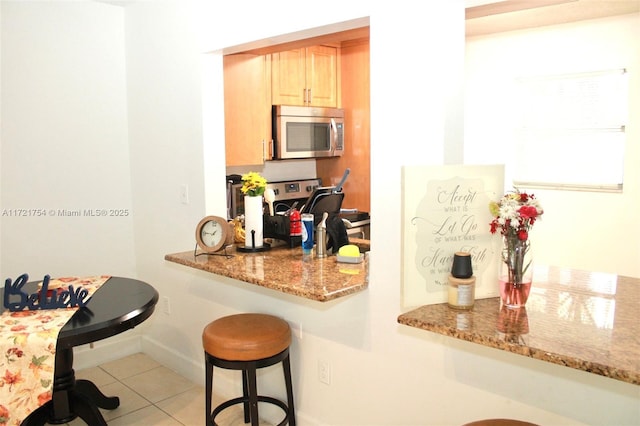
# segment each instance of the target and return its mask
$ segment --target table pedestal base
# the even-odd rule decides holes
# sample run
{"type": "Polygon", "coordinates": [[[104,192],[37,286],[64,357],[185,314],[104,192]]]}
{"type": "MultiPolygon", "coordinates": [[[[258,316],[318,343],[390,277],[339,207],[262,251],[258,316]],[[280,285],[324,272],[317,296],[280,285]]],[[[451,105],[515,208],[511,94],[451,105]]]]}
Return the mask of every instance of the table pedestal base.
{"type": "Polygon", "coordinates": [[[119,407],[119,397],[106,397],[92,382],[85,380],[76,380],[73,368],[73,348],[62,349],[58,348],[56,352],[55,369],[55,374],[52,399],[32,413],[22,422],[22,426],[41,426],[46,423],[55,424],[63,424],[69,422],[78,417],[84,420],[89,426],[108,426],[98,408],[113,409],[119,407]]]}

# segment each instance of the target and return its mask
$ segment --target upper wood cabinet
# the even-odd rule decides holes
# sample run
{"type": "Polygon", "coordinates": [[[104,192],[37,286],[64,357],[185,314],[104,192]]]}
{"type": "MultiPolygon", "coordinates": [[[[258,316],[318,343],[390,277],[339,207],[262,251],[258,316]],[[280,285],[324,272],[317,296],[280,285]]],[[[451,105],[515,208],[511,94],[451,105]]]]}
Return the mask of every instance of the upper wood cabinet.
{"type": "Polygon", "coordinates": [[[287,105],[333,107],[338,107],[338,48],[326,46],[314,46],[275,53],[271,55],[271,88],[272,104],[277,105],[287,105]]]}
{"type": "Polygon", "coordinates": [[[266,159],[271,159],[271,118],[270,85],[270,55],[238,54],[224,56],[223,61],[224,90],[225,128],[225,140],[226,166],[233,166],[263,164],[266,159]]]}
{"type": "Polygon", "coordinates": [[[355,40],[351,42],[342,44],[340,52],[341,84],[341,106],[345,112],[345,150],[343,156],[335,158],[319,159],[316,162],[317,177],[322,178],[322,184],[326,186],[337,185],[348,167],[352,171],[343,186],[345,195],[342,205],[345,208],[356,208],[361,211],[369,212],[371,194],[370,175],[370,53],[368,37],[366,40],[355,40]]]}

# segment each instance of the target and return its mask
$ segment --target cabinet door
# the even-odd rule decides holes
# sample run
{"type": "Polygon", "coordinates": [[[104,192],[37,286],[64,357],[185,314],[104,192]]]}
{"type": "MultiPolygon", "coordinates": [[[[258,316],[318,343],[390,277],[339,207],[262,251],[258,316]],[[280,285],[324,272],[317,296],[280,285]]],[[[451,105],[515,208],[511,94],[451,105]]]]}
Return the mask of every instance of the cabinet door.
{"type": "Polygon", "coordinates": [[[350,168],[351,172],[344,185],[345,196],[341,207],[348,208],[356,208],[361,211],[370,212],[371,181],[370,162],[370,65],[369,44],[367,40],[343,45],[340,50],[341,83],[343,87],[341,94],[341,105],[345,110],[345,126],[344,130],[345,144],[345,152],[341,157],[316,161],[316,172],[318,177],[322,179],[322,183],[327,186],[336,185],[340,180],[346,168],[350,168]]]}
{"type": "Polygon", "coordinates": [[[305,49],[295,49],[272,54],[272,80],[271,84],[272,98],[273,105],[288,105],[305,106],[306,94],[305,71],[305,49]]]}
{"type": "Polygon", "coordinates": [[[224,55],[223,62],[225,122],[225,149],[227,166],[262,164],[268,154],[271,141],[270,100],[267,57],[263,56],[247,54],[224,55]]]}
{"type": "Polygon", "coordinates": [[[308,90],[307,99],[311,106],[332,107],[337,107],[337,49],[332,47],[322,46],[314,46],[306,49],[306,86],[308,90]]]}

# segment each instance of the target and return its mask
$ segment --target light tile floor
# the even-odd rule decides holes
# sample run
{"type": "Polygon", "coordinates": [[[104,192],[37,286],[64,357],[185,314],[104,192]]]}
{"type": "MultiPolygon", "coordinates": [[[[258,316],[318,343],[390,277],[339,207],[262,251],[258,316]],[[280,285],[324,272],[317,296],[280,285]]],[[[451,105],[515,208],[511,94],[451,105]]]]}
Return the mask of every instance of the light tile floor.
{"type": "MultiPolygon", "coordinates": [[[[109,426],[130,426],[134,425],[147,426],[161,425],[165,426],[205,426],[204,402],[205,403],[204,387],[188,380],[160,364],[145,354],[140,353],[84,370],[76,371],[76,379],[87,379],[93,381],[105,395],[120,397],[120,406],[114,410],[100,410],[109,426]]],[[[222,425],[244,425],[241,406],[234,406],[224,411],[216,418],[216,422],[222,425]]],[[[86,424],[79,417],[68,425],[79,426],[86,424]]],[[[220,398],[214,395],[214,406],[220,403],[220,398]]]]}

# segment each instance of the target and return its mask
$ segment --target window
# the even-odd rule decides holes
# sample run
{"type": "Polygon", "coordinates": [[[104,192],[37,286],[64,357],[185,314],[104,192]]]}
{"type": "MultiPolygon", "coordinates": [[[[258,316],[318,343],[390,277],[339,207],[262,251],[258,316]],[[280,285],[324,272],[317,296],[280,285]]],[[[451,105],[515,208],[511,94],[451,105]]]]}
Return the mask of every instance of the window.
{"type": "Polygon", "coordinates": [[[517,143],[515,156],[514,181],[515,186],[602,191],[621,191],[623,186],[623,175],[625,130],[628,114],[628,93],[627,76],[625,70],[607,71],[539,77],[522,78],[518,82],[520,120],[516,132],[517,143]]]}

